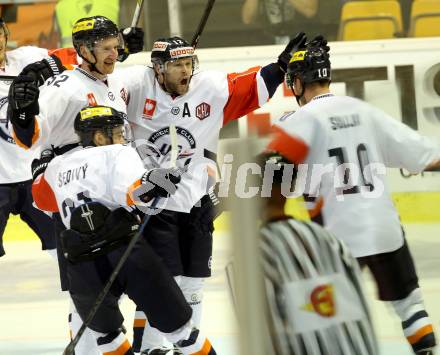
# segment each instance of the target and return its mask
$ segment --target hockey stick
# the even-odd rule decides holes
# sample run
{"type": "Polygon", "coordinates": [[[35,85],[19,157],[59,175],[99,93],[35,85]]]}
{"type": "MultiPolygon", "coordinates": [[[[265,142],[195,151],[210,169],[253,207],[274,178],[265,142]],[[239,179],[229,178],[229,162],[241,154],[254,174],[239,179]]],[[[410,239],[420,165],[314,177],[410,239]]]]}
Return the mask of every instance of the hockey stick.
{"type": "MultiPolygon", "coordinates": [[[[125,263],[131,252],[131,251],[139,239],[142,235],[145,228],[152,214],[146,214],[138,231],[131,239],[126,249],[115,267],[106,284],[97,297],[95,302],[88,314],[86,318],[75,336],[70,342],[64,351],[63,355],[75,355],[75,347],[81,338],[85,330],[90,324],[94,317],[98,309],[101,305],[104,299],[118,275],[121,269],[125,263]]],[[[155,208],[160,198],[155,198],[151,204],[150,208],[155,208]]]]}
{"type": "Polygon", "coordinates": [[[145,0],[137,0],[137,4],[135,10],[132,20],[131,27],[136,27],[136,26],[138,23],[143,5],[144,1],[145,0]]]}
{"type": "Polygon", "coordinates": [[[215,2],[215,0],[208,0],[208,2],[206,6],[200,22],[195,33],[191,42],[192,47],[195,48],[197,47],[200,37],[203,31],[210,14],[212,9],[215,2]]]}
{"type": "Polygon", "coordinates": [[[176,167],[178,152],[177,139],[177,135],[176,128],[175,124],[171,124],[169,127],[170,136],[171,144],[171,151],[170,164],[172,168],[176,167]]]}
{"type": "Polygon", "coordinates": [[[16,76],[0,75],[0,81],[12,81],[16,78],[18,77],[16,76]]]}

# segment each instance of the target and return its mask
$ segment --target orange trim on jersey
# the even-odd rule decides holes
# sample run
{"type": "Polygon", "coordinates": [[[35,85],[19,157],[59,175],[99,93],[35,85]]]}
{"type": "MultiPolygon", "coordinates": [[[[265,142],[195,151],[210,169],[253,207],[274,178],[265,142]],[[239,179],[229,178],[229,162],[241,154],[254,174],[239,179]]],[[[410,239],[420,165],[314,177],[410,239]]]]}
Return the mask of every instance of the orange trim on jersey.
{"type": "Polygon", "coordinates": [[[133,326],[135,328],[141,328],[145,327],[146,323],[146,319],[134,319],[133,326]]]}
{"type": "Polygon", "coordinates": [[[307,144],[301,139],[290,135],[284,130],[277,126],[273,126],[272,129],[273,137],[267,148],[269,151],[273,151],[277,152],[295,164],[299,164],[305,161],[309,152],[309,148],[307,144]]]}
{"type": "Polygon", "coordinates": [[[78,65],[77,54],[76,50],[73,48],[60,48],[56,49],[48,50],[48,54],[51,55],[55,55],[60,59],[62,63],[66,68],[70,70],[74,68],[75,65],[78,65]]]}
{"type": "Polygon", "coordinates": [[[15,133],[15,129],[12,130],[12,136],[17,145],[26,150],[30,149],[33,144],[37,141],[40,135],[40,131],[38,122],[34,117],[34,132],[31,141],[31,145],[29,146],[22,142],[20,140],[16,135],[15,133]]]}
{"type": "Polygon", "coordinates": [[[126,195],[126,200],[127,206],[131,206],[135,204],[133,196],[133,191],[141,185],[141,179],[140,179],[136,181],[131,185],[129,186],[128,191],[126,195]]]}
{"type": "Polygon", "coordinates": [[[125,340],[124,343],[119,346],[116,350],[107,352],[103,352],[103,355],[124,355],[126,354],[129,349],[130,351],[131,346],[128,340],[125,340]]]}
{"type": "Polygon", "coordinates": [[[52,212],[59,212],[54,192],[48,183],[45,179],[44,174],[40,174],[37,178],[32,185],[32,195],[35,203],[38,208],[45,211],[52,212]]]}
{"type": "Polygon", "coordinates": [[[259,108],[258,91],[258,86],[256,76],[261,67],[257,66],[249,69],[247,71],[239,73],[231,73],[227,75],[229,94],[228,101],[224,108],[224,112],[223,125],[225,125],[232,120],[237,119],[258,108],[259,108]]]}
{"type": "Polygon", "coordinates": [[[201,350],[197,352],[192,354],[193,355],[208,355],[210,352],[212,348],[212,346],[208,339],[205,339],[205,341],[201,350]]]}
{"type": "Polygon", "coordinates": [[[308,209],[308,211],[310,218],[314,218],[318,216],[320,214],[324,204],[324,199],[321,197],[320,197],[317,202],[315,206],[311,209],[308,209]]]}
{"type": "Polygon", "coordinates": [[[421,338],[430,333],[433,333],[433,328],[431,324],[429,324],[419,329],[416,333],[412,335],[407,337],[407,339],[410,344],[414,344],[418,342],[421,338]]]}

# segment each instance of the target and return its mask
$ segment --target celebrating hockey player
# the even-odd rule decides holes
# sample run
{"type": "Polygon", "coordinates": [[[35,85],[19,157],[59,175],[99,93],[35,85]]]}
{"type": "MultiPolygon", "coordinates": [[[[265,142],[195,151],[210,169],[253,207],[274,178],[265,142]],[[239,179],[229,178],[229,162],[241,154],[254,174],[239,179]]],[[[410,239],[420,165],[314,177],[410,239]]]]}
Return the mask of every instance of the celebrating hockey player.
{"type": "MultiPolygon", "coordinates": [[[[31,150],[39,150],[52,149],[56,155],[61,155],[78,145],[78,137],[75,133],[73,125],[74,118],[81,109],[89,105],[105,104],[125,113],[127,95],[124,87],[118,80],[111,75],[117,60],[125,59],[124,42],[120,32],[115,24],[107,18],[102,16],[95,16],[79,19],[73,27],[72,34],[72,41],[78,56],[82,59],[82,63],[73,70],[64,72],[47,80],[40,90],[34,76],[28,75],[25,69],[14,81],[9,92],[10,108],[8,116],[12,124],[14,137],[18,144],[31,150]]],[[[129,53],[134,53],[143,49],[143,33],[140,28],[127,33],[125,44],[129,53]]],[[[95,341],[89,336],[84,336],[76,348],[77,355],[90,355],[99,354],[97,349],[93,352],[89,345],[96,347],[95,341]]],[[[68,282],[64,270],[64,259],[59,257],[62,290],[68,290],[68,282]]],[[[81,323],[77,313],[73,310],[69,321],[74,335],[81,323]]]]}
{"type": "Polygon", "coordinates": [[[385,167],[404,168],[413,173],[440,166],[440,146],[381,111],[360,100],[344,96],[335,96],[330,92],[331,68],[328,51],[329,47],[321,39],[312,41],[294,53],[289,64],[286,78],[301,108],[295,112],[287,114],[275,123],[275,135],[267,148],[277,152],[296,164],[307,164],[309,168],[308,193],[316,196],[315,217],[320,213],[320,219],[326,228],[345,243],[361,265],[369,268],[377,283],[379,298],[384,301],[389,301],[402,322],[403,331],[415,354],[431,354],[436,343],[432,324],[425,309],[413,260],[396,210],[392,202],[385,178],[385,167]],[[313,164],[330,164],[335,168],[329,173],[325,173],[313,184],[313,164]]]}
{"type": "MultiPolygon", "coordinates": [[[[165,198],[176,191],[176,185],[180,179],[178,168],[159,168],[146,171],[136,150],[124,144],[124,128],[126,115],[110,107],[96,106],[83,108],[75,119],[74,127],[83,148],[78,147],[51,161],[44,155],[34,174],[38,176],[33,185],[33,194],[35,202],[40,209],[59,213],[67,230],[62,232],[60,240],[63,254],[67,259],[67,274],[69,278],[69,292],[82,319],[86,318],[96,299],[125,250],[129,240],[136,233],[139,223],[138,219],[125,208],[133,204],[146,202],[154,198],[165,198]]],[[[168,339],[172,342],[185,354],[215,355],[216,353],[208,341],[197,328],[193,328],[191,318],[192,311],[171,275],[144,239],[140,238],[119,273],[116,280],[90,324],[100,349],[105,354],[134,354],[122,330],[123,317],[118,307],[118,298],[125,292],[147,316],[152,324],[166,334],[168,339]]]]}
{"type": "MultiPolygon", "coordinates": [[[[7,119],[8,99],[8,92],[13,76],[18,75],[25,66],[36,61],[41,61],[37,69],[34,65],[28,72],[37,75],[39,79],[55,75],[62,66],[59,59],[50,50],[29,46],[21,47],[7,52],[7,44],[10,34],[4,20],[0,18],[0,75],[7,77],[0,79],[0,147],[2,158],[2,163],[0,167],[0,196],[2,203],[0,210],[0,257],[5,254],[2,240],[4,231],[10,214],[18,214],[36,234],[40,238],[43,249],[47,249],[55,254],[55,228],[51,219],[41,211],[32,206],[31,186],[32,178],[30,166],[35,155],[28,154],[21,149],[9,132],[7,119]]],[[[59,55],[67,54],[69,49],[55,51],[59,55]]]]}
{"type": "MultiPolygon", "coordinates": [[[[276,62],[262,67],[253,67],[243,72],[230,74],[214,71],[196,71],[198,60],[193,47],[184,39],[176,37],[158,39],[153,45],[151,56],[152,67],[143,66],[131,67],[115,72],[124,82],[130,97],[127,111],[129,120],[132,124],[135,141],[139,144],[146,142],[155,144],[164,155],[170,150],[171,144],[169,126],[175,124],[180,152],[191,162],[188,172],[182,176],[182,181],[176,194],[161,204],[163,211],[152,218],[145,231],[145,236],[154,249],[161,257],[177,280],[186,298],[193,309],[193,319],[196,325],[200,324],[204,278],[211,276],[212,239],[214,212],[212,203],[207,193],[215,179],[217,147],[220,129],[229,122],[238,118],[260,107],[269,100],[283,81],[292,48],[301,44],[304,39],[301,35],[290,41],[276,62]]],[[[148,350],[158,345],[152,335],[155,331],[149,330],[147,319],[146,337],[142,346],[136,342],[136,349],[143,349],[147,355],[148,350]]],[[[141,319],[134,324],[143,324],[141,319]]],[[[139,329],[135,329],[135,334],[140,334],[139,329]]]]}
{"type": "MultiPolygon", "coordinates": [[[[358,355],[378,355],[378,348],[362,286],[361,273],[357,261],[343,244],[316,223],[300,222],[285,214],[286,197],[282,195],[283,183],[289,184],[288,189],[295,185],[296,170],[282,156],[271,154],[264,154],[259,157],[262,168],[273,172],[273,180],[263,189],[270,189],[272,195],[262,200],[263,223],[259,242],[266,289],[266,299],[270,316],[268,320],[272,342],[276,354],[321,355],[325,354],[358,355]],[[293,172],[292,179],[283,178],[285,167],[289,165],[293,172]]],[[[285,172],[288,177],[290,172],[285,172]]]]}

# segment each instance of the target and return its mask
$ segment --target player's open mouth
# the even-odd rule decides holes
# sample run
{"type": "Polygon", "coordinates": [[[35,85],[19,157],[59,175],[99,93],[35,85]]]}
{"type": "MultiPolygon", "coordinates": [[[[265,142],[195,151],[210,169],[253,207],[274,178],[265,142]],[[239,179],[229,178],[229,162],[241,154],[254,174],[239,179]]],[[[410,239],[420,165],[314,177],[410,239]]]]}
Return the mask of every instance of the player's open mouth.
{"type": "Polygon", "coordinates": [[[189,80],[187,79],[182,79],[180,83],[180,85],[186,86],[188,84],[189,80]]]}

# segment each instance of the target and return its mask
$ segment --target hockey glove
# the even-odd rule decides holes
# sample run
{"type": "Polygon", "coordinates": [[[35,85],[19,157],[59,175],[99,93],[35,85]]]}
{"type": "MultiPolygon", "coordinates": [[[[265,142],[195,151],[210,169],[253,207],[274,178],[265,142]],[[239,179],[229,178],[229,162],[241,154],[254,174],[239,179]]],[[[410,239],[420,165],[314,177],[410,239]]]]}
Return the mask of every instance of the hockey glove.
{"type": "Polygon", "coordinates": [[[38,86],[43,85],[45,81],[49,78],[61,73],[66,69],[63,65],[60,60],[55,54],[49,57],[40,61],[35,62],[28,65],[23,69],[20,75],[26,75],[32,77],[36,81],[38,86]]]}
{"type": "Polygon", "coordinates": [[[328,44],[327,40],[321,35],[318,35],[315,37],[306,44],[307,46],[320,47],[324,49],[327,53],[330,51],[330,47],[328,44]]]}
{"type": "Polygon", "coordinates": [[[129,27],[121,30],[125,45],[124,49],[120,49],[118,54],[118,61],[122,62],[126,60],[130,54],[141,52],[143,50],[144,42],[144,32],[141,28],[137,27],[129,27]]]}
{"type": "Polygon", "coordinates": [[[8,110],[8,118],[13,125],[17,125],[23,128],[27,128],[34,118],[35,115],[39,114],[39,106],[38,102],[39,94],[39,89],[37,84],[31,76],[25,75],[19,75],[12,83],[9,90],[8,101],[9,101],[8,110]]]}
{"type": "Polygon", "coordinates": [[[181,178],[181,170],[174,168],[157,168],[151,170],[144,174],[142,178],[142,185],[146,191],[138,197],[144,202],[147,202],[153,198],[158,197],[167,197],[175,193],[177,189],[176,185],[180,182],[181,178]]]}
{"type": "Polygon", "coordinates": [[[292,39],[291,39],[285,48],[283,52],[279,55],[278,60],[277,62],[281,69],[285,72],[287,71],[287,68],[293,53],[304,47],[307,39],[305,34],[304,32],[300,32],[292,39]]]}
{"type": "Polygon", "coordinates": [[[31,164],[32,174],[32,179],[34,180],[41,174],[43,174],[51,160],[54,158],[54,154],[52,150],[48,149],[44,150],[43,150],[41,154],[39,159],[34,159],[31,164]]]}

